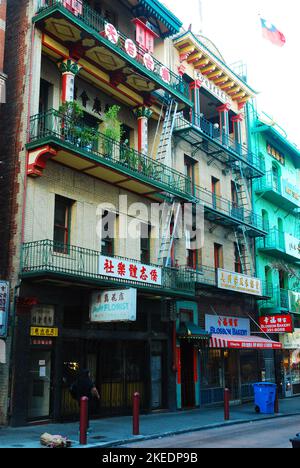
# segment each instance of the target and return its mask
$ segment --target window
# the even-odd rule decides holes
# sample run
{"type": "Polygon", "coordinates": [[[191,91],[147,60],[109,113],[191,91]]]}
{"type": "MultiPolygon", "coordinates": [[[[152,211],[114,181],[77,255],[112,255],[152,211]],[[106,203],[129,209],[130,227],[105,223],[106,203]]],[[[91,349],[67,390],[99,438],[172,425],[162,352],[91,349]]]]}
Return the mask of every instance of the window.
{"type": "Polygon", "coordinates": [[[243,273],[242,257],[244,256],[245,250],[245,246],[240,244],[234,243],[235,262],[235,270],[233,270],[237,273],[243,273]]]}
{"type": "Polygon", "coordinates": [[[141,246],[141,255],[140,255],[142,263],[146,264],[150,263],[150,250],[151,230],[151,226],[147,224],[143,223],[141,223],[141,240],[140,238],[141,246]]]}
{"type": "Polygon", "coordinates": [[[54,249],[56,252],[67,253],[68,248],[67,248],[70,244],[71,213],[74,201],[60,196],[56,196],[55,199],[54,229],[54,249]]]}
{"type": "Polygon", "coordinates": [[[191,183],[191,193],[194,193],[195,189],[195,177],[196,161],[187,156],[186,155],[184,159],[185,171],[185,175],[190,179],[191,183]]]}
{"type": "Polygon", "coordinates": [[[223,268],[224,267],[223,260],[223,246],[215,243],[214,246],[214,255],[215,269],[223,268]]]}
{"type": "Polygon", "coordinates": [[[212,192],[212,196],[213,208],[217,209],[220,203],[220,180],[214,177],[213,176],[211,180],[212,192]]]}
{"type": "Polygon", "coordinates": [[[115,230],[116,214],[108,211],[104,211],[102,217],[102,224],[101,247],[101,251],[102,255],[113,256],[114,254],[114,246],[115,230]]]}

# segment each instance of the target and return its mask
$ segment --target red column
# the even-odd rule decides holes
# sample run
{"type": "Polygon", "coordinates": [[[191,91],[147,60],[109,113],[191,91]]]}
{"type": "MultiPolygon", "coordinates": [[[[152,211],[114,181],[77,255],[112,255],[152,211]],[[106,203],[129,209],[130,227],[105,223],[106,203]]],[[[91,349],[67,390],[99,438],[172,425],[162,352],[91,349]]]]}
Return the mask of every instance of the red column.
{"type": "Polygon", "coordinates": [[[135,114],[138,120],[138,151],[146,155],[148,154],[148,121],[152,114],[152,112],[149,107],[143,106],[135,110],[135,114]]]}
{"type": "Polygon", "coordinates": [[[68,102],[72,102],[74,99],[75,77],[79,72],[81,68],[73,59],[69,58],[59,63],[59,67],[62,74],[62,103],[68,102]]]}
{"type": "Polygon", "coordinates": [[[87,437],[88,417],[88,407],[89,401],[87,397],[82,397],[80,403],[80,444],[82,445],[86,445],[87,443],[87,437]]]}
{"type": "Polygon", "coordinates": [[[229,116],[228,114],[230,109],[230,105],[231,104],[227,103],[217,108],[218,112],[219,112],[220,122],[220,130],[221,140],[223,144],[227,144],[228,143],[229,131],[229,116]]]}
{"type": "Polygon", "coordinates": [[[202,85],[202,81],[197,79],[190,84],[190,92],[191,100],[193,101],[194,105],[194,110],[191,118],[191,122],[199,126],[200,126],[200,89],[202,85]]]}
{"type": "Polygon", "coordinates": [[[139,422],[140,412],[140,394],[136,392],[133,396],[133,435],[139,435],[140,433],[140,426],[139,422]]]}
{"type": "Polygon", "coordinates": [[[232,117],[231,121],[233,122],[234,134],[234,138],[237,145],[241,145],[242,143],[242,131],[241,124],[244,118],[243,114],[239,114],[232,117]]]}

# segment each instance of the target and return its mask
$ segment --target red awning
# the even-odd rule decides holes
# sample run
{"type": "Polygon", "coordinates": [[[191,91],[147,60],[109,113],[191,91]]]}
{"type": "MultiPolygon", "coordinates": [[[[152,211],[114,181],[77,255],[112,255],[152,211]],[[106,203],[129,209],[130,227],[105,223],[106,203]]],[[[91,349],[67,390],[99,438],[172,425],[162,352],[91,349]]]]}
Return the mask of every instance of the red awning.
{"type": "Polygon", "coordinates": [[[241,349],[282,349],[282,343],[266,339],[255,336],[243,336],[245,337],[226,335],[221,335],[213,334],[210,340],[210,347],[213,348],[241,349]]]}

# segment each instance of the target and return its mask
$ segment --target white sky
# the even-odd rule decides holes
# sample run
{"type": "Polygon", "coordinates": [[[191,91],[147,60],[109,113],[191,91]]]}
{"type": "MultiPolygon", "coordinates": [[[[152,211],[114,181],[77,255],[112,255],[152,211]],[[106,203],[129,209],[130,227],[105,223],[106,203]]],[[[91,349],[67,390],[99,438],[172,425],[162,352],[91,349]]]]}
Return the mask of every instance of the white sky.
{"type": "MultiPolygon", "coordinates": [[[[202,0],[203,24],[202,33],[213,41],[225,59],[226,63],[230,64],[241,60],[247,65],[248,73],[248,83],[255,91],[259,92],[258,101],[258,107],[272,117],[287,132],[289,140],[300,147],[300,94],[299,90],[300,80],[300,57],[299,53],[300,41],[300,0],[202,0]],[[274,24],[276,28],[284,34],[287,42],[284,47],[278,47],[262,37],[262,32],[259,17],[259,12],[264,19],[274,24]]],[[[199,0],[163,0],[163,3],[182,20],[186,30],[192,22],[192,29],[194,33],[199,32],[200,26],[199,0]]]]}

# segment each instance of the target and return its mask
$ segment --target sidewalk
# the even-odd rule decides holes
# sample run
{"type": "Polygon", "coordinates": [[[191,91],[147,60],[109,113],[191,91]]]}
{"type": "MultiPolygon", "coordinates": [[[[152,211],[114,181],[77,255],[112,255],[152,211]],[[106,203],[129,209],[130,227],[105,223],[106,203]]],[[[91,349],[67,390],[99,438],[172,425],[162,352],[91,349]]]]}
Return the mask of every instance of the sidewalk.
{"type": "MultiPolygon", "coordinates": [[[[149,415],[142,415],[140,421],[141,436],[136,437],[132,436],[132,417],[127,416],[91,421],[91,432],[88,437],[88,445],[80,448],[92,448],[111,447],[139,440],[144,440],[204,429],[219,427],[226,425],[249,422],[300,414],[300,397],[291,399],[280,400],[279,405],[280,414],[276,415],[263,415],[255,413],[253,403],[236,407],[231,407],[230,421],[224,422],[224,413],[222,407],[200,409],[173,413],[165,412],[156,413],[149,415]]],[[[53,424],[16,428],[0,428],[0,448],[41,448],[39,440],[42,433],[58,434],[68,437],[72,442],[72,448],[79,448],[78,422],[67,424],[53,424]]]]}

